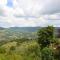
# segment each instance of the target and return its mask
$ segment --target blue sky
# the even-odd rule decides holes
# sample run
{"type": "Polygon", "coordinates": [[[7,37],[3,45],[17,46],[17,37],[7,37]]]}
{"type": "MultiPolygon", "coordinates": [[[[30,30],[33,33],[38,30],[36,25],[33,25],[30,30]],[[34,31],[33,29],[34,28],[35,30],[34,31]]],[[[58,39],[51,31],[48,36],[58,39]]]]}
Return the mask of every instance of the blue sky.
{"type": "Polygon", "coordinates": [[[0,26],[5,27],[11,27],[15,26],[22,27],[30,27],[43,26],[52,25],[57,27],[58,25],[60,28],[60,0],[0,0],[0,26]]]}
{"type": "Polygon", "coordinates": [[[9,7],[13,7],[13,0],[7,0],[7,6],[9,7]]]}

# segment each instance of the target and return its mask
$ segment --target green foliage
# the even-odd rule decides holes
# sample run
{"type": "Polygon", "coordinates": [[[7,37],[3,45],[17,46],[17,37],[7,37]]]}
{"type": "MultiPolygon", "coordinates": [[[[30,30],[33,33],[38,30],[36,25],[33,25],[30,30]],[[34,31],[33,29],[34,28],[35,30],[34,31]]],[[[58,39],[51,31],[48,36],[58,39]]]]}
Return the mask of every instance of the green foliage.
{"type": "Polygon", "coordinates": [[[0,53],[6,53],[6,49],[2,47],[0,47],[0,53]]]}
{"type": "Polygon", "coordinates": [[[41,53],[42,57],[42,60],[53,60],[54,59],[53,54],[53,53],[52,49],[45,47],[46,48],[42,49],[41,53]]]}
{"type": "Polygon", "coordinates": [[[60,44],[58,43],[56,43],[56,49],[54,51],[54,58],[58,60],[60,60],[60,44]]]}
{"type": "MultiPolygon", "coordinates": [[[[41,55],[40,50],[40,48],[37,42],[33,40],[34,41],[27,41],[29,42],[26,41],[22,43],[18,46],[14,46],[8,47],[6,48],[6,45],[10,45],[8,44],[10,43],[4,44],[4,45],[3,49],[5,46],[6,49],[7,50],[6,54],[4,54],[0,53],[0,59],[3,60],[40,60],[41,58],[40,53],[41,55]],[[8,52],[8,48],[10,49],[8,52]]],[[[10,42],[11,45],[13,43],[11,42],[10,42]]]]}
{"type": "Polygon", "coordinates": [[[54,46],[53,48],[49,47],[45,47],[41,50],[40,51],[40,47],[38,43],[34,40],[28,40],[30,41],[25,41],[21,43],[22,42],[18,42],[20,43],[18,47],[15,41],[14,42],[10,42],[5,44],[1,46],[0,51],[4,51],[2,52],[0,52],[0,60],[59,60],[58,56],[57,56],[57,51],[59,53],[60,50],[53,50],[54,46]],[[57,58],[58,59],[54,59],[56,56],[57,58]],[[6,48],[6,52],[4,52],[5,50],[6,48]],[[56,52],[55,54],[52,52],[56,52]],[[8,50],[9,49],[11,50],[8,50]]]}
{"type": "Polygon", "coordinates": [[[50,45],[50,43],[54,42],[53,41],[54,35],[54,27],[53,26],[49,26],[44,28],[43,28],[39,30],[37,34],[38,36],[38,42],[41,46],[42,48],[50,45]]]}
{"type": "MultiPolygon", "coordinates": [[[[47,26],[49,27],[45,27],[39,30],[38,33],[38,43],[37,41],[35,37],[34,36],[35,39],[30,39],[30,34],[28,33],[29,38],[24,36],[24,39],[23,36],[21,39],[20,36],[22,35],[18,35],[19,37],[20,38],[16,37],[17,36],[15,35],[14,34],[16,33],[13,34],[13,36],[11,34],[10,38],[10,40],[8,39],[9,40],[4,40],[3,42],[3,39],[0,43],[0,60],[60,60],[60,47],[57,45],[60,45],[60,40],[59,39],[55,39],[57,41],[54,41],[54,38],[55,38],[54,35],[54,30],[53,26],[47,26]],[[14,37],[15,36],[15,37],[14,39],[13,37],[14,37]],[[12,38],[11,37],[11,36],[12,36],[12,38]]],[[[22,34],[27,35],[25,33],[22,34]]],[[[19,31],[18,34],[20,34],[19,31]]],[[[9,33],[8,34],[9,36],[9,33]]],[[[36,36],[37,38],[37,35],[36,36]]]]}
{"type": "Polygon", "coordinates": [[[11,46],[10,49],[11,51],[15,50],[15,46],[11,46]]]}

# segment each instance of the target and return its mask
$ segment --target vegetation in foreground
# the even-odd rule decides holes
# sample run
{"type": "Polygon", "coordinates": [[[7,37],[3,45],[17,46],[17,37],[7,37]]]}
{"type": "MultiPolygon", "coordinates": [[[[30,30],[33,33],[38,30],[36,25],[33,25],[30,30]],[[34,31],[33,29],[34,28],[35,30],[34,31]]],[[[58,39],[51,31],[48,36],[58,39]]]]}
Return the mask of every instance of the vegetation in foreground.
{"type": "Polygon", "coordinates": [[[0,60],[60,60],[60,39],[56,38],[55,39],[54,30],[53,26],[49,26],[38,30],[37,35],[38,36],[37,39],[33,40],[34,39],[31,40],[27,38],[15,39],[7,41],[8,40],[2,41],[0,43],[0,60]]]}

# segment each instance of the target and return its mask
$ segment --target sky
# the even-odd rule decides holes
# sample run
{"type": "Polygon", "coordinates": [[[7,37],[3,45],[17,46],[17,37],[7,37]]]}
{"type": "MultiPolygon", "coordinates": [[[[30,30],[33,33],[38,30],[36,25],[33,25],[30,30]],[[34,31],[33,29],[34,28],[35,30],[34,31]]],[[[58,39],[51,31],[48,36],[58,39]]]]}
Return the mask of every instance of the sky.
{"type": "Polygon", "coordinates": [[[60,0],[0,0],[0,27],[38,27],[38,26],[42,27],[50,25],[52,25],[56,27],[60,27],[60,0]]]}

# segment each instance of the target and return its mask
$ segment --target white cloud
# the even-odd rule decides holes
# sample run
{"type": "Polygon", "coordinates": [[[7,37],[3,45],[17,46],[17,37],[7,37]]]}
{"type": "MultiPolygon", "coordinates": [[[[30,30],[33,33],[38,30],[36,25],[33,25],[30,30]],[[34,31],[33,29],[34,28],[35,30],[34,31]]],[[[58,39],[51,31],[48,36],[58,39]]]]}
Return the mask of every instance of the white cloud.
{"type": "MultiPolygon", "coordinates": [[[[60,0],[15,0],[14,3],[14,8],[18,8],[17,7],[23,10],[24,14],[24,15],[28,15],[39,16],[43,14],[51,14],[60,12],[60,0]]],[[[17,12],[18,14],[18,11],[17,12]]]]}
{"type": "Polygon", "coordinates": [[[56,21],[58,20],[52,21],[54,20],[49,20],[47,24],[48,25],[53,25],[55,27],[60,27],[60,20],[56,21]]]}
{"type": "Polygon", "coordinates": [[[0,5],[6,5],[7,4],[7,0],[0,0],[0,5]]]}
{"type": "Polygon", "coordinates": [[[12,17],[3,17],[5,18],[1,17],[0,18],[1,19],[0,22],[7,23],[9,24],[7,26],[3,26],[6,27],[14,26],[25,27],[32,27],[41,26],[45,26],[47,22],[47,21],[42,18],[43,17],[39,18],[27,18],[29,19],[21,18],[17,18],[10,16],[12,17]]]}
{"type": "Polygon", "coordinates": [[[35,1],[37,0],[16,0],[16,2],[14,2],[14,9],[19,8],[16,12],[18,13],[19,11],[18,10],[22,11],[21,10],[24,12],[24,15],[35,15],[33,16],[38,15],[39,12],[43,6],[41,6],[45,3],[42,4],[43,1],[39,0],[35,1]]]}
{"type": "Polygon", "coordinates": [[[58,20],[60,20],[60,14],[56,13],[58,14],[53,14],[47,15],[43,15],[43,18],[47,20],[55,20],[53,21],[58,20]]]}
{"type": "Polygon", "coordinates": [[[0,17],[0,22],[2,25],[2,22],[5,27],[16,26],[33,26],[31,27],[35,26],[33,27],[38,26],[45,26],[49,25],[60,26],[60,21],[52,21],[54,20],[60,20],[60,14],[57,12],[60,12],[60,0],[13,0],[13,4],[14,2],[13,7],[9,7],[5,4],[7,4],[7,0],[0,0],[0,7],[1,5],[0,10],[2,13],[0,13],[1,14],[3,15],[1,16],[0,17]],[[51,21],[49,21],[50,19],[51,21]]]}

